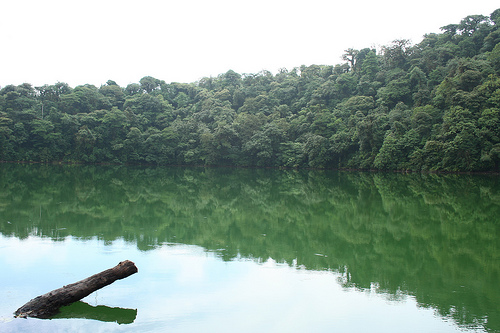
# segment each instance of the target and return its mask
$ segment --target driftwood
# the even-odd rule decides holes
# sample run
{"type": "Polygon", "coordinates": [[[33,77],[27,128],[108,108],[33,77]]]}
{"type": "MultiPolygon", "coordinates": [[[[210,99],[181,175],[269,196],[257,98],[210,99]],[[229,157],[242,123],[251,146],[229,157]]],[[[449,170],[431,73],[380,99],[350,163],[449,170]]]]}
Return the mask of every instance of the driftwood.
{"type": "Polygon", "coordinates": [[[126,260],[114,267],[98,273],[76,283],[70,284],[35,298],[31,300],[14,312],[15,317],[22,317],[49,318],[58,312],[60,307],[80,300],[93,292],[106,286],[117,280],[125,278],[139,271],[133,262],[126,260]]]}

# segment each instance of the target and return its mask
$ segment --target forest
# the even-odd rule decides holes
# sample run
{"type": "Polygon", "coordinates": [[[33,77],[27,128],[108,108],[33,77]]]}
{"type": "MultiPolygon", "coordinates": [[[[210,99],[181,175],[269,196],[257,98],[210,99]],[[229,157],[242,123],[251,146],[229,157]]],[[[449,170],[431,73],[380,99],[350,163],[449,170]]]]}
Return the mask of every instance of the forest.
{"type": "Polygon", "coordinates": [[[111,79],[99,87],[88,84],[71,87],[63,82],[35,87],[28,83],[0,88],[0,161],[174,165],[250,166],[263,167],[466,172],[500,172],[500,8],[489,15],[469,15],[459,22],[442,27],[440,33],[427,33],[420,43],[413,45],[409,40],[401,39],[379,48],[346,49],[341,63],[334,65],[304,65],[291,69],[282,68],[275,74],[265,70],[252,74],[239,74],[232,70],[214,77],[205,77],[194,83],[168,83],[149,75],[123,88],[111,79]]]}

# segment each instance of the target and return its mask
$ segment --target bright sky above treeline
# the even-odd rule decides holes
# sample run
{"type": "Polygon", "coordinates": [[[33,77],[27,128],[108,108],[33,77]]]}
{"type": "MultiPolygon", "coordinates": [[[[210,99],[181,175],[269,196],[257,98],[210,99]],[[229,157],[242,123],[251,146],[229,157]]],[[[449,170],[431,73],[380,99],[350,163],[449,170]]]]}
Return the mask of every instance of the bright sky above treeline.
{"type": "Polygon", "coordinates": [[[89,0],[85,1],[49,0],[21,0],[3,3],[0,13],[0,29],[2,36],[0,59],[0,85],[30,83],[35,86],[65,82],[73,87],[87,83],[99,86],[112,79],[122,86],[137,82],[144,76],[151,76],[169,82],[195,82],[203,77],[216,76],[231,69],[241,74],[268,70],[274,73],[281,68],[291,69],[302,65],[343,63],[341,57],[346,48],[361,49],[367,47],[378,48],[396,39],[409,39],[414,43],[420,42],[424,34],[441,32],[439,27],[458,22],[468,15],[480,14],[488,16],[500,6],[498,0],[485,0],[468,2],[425,0],[410,3],[398,0],[327,1],[323,0],[296,1],[272,0],[235,1],[231,0],[190,0],[178,1],[146,0],[140,1],[118,0],[89,0]]]}

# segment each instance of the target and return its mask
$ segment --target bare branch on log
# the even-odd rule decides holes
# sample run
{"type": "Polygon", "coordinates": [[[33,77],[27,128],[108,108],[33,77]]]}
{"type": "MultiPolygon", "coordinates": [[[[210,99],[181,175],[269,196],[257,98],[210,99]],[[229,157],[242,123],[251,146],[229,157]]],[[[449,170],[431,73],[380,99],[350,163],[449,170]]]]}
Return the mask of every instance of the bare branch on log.
{"type": "Polygon", "coordinates": [[[61,306],[67,305],[79,300],[87,296],[93,292],[106,286],[117,280],[125,278],[137,272],[138,270],[133,261],[125,260],[114,267],[98,273],[76,283],[70,284],[35,298],[31,300],[14,312],[15,317],[20,317],[24,318],[29,317],[44,318],[48,318],[55,314],[61,306]]]}

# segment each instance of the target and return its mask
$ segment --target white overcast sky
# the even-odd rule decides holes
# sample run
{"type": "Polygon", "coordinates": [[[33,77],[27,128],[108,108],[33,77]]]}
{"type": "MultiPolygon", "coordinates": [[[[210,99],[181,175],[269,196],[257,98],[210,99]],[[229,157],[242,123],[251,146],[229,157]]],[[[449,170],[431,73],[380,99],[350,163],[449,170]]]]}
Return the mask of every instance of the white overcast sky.
{"type": "Polygon", "coordinates": [[[422,0],[411,2],[396,0],[365,0],[343,1],[309,0],[305,1],[283,0],[133,0],[87,0],[83,1],[63,0],[12,0],[1,2],[0,11],[0,85],[30,83],[35,86],[65,82],[72,86],[88,83],[100,86],[110,79],[124,87],[148,75],[169,82],[194,82],[203,77],[216,76],[231,69],[239,73],[256,73],[264,69],[275,73],[280,67],[290,69],[303,65],[340,63],[343,50],[350,48],[379,47],[399,38],[411,39],[414,44],[420,42],[424,33],[439,32],[441,26],[458,22],[467,15],[478,14],[489,16],[500,4],[498,0],[478,0],[474,1],[422,0]]]}

